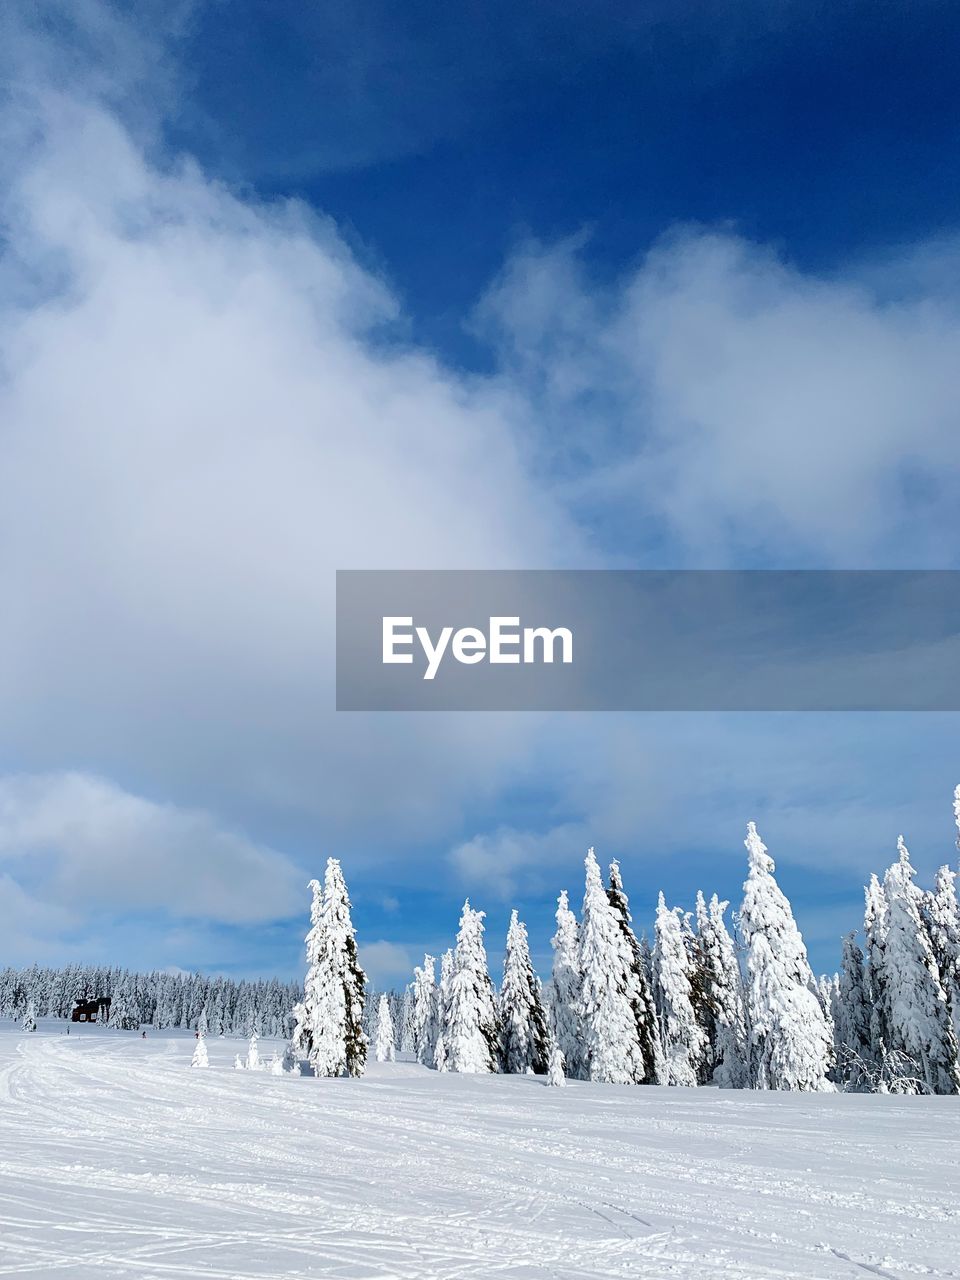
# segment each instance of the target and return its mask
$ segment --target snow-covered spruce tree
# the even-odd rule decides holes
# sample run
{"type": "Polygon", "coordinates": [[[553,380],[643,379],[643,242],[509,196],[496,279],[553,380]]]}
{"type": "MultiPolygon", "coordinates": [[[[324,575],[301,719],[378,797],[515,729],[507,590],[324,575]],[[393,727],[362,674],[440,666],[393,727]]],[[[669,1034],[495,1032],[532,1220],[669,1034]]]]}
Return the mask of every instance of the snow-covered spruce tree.
{"type": "Polygon", "coordinates": [[[311,1002],[317,985],[317,973],[324,950],[323,941],[323,890],[319,880],[313,879],[308,883],[311,894],[310,928],[305,938],[307,969],[304,985],[304,998],[293,1006],[294,1028],[291,1040],[291,1050],[295,1056],[310,1059],[313,1048],[312,1030],[315,1012],[311,1002]]]}
{"type": "Polygon", "coordinates": [[[37,1029],[37,1023],[34,998],[31,996],[28,1001],[26,1007],[21,1023],[21,1029],[26,1032],[34,1033],[37,1029]]]}
{"type": "MultiPolygon", "coordinates": [[[[449,1013],[451,1005],[452,986],[455,969],[455,960],[453,948],[448,948],[441,958],[440,978],[437,988],[437,1013],[438,1043],[443,1040],[443,1056],[446,1063],[445,1069],[450,1069],[448,1060],[450,1035],[449,1024],[449,1013]]],[[[440,1051],[435,1049],[433,1066],[437,1067],[438,1058],[440,1051]]]]}
{"type": "Polygon", "coordinates": [[[566,1083],[565,1074],[565,1064],[563,1054],[558,1045],[554,1044],[550,1053],[547,1077],[547,1085],[554,1087],[564,1087],[566,1083]]]}
{"type": "Polygon", "coordinates": [[[653,967],[652,948],[645,930],[640,937],[640,948],[643,971],[646,977],[648,986],[651,991],[653,990],[653,967]]]}
{"type": "Polygon", "coordinates": [[[499,999],[503,1069],[506,1073],[525,1074],[529,1071],[539,1075],[546,1074],[549,1061],[549,1037],[541,996],[541,983],[531,964],[527,930],[513,909],[507,936],[502,983],[499,999]]]}
{"type": "Polygon", "coordinates": [[[603,885],[595,854],[592,847],[585,858],[585,889],[579,938],[581,986],[579,1009],[582,1037],[580,1065],[583,1078],[596,1082],[623,1084],[640,1083],[647,1077],[649,1066],[644,1060],[638,1037],[634,1005],[637,998],[632,957],[620,924],[619,913],[611,906],[603,885]]]}
{"type": "Polygon", "coordinates": [[[248,1070],[260,1070],[262,1065],[259,1052],[259,1037],[255,1030],[251,1035],[249,1040],[246,1061],[245,1065],[248,1070]]]}
{"type": "Polygon", "coordinates": [[[308,969],[294,1039],[295,1046],[306,1055],[317,1076],[361,1076],[364,1070],[367,1048],[362,1027],[365,985],[365,976],[359,964],[349,898],[338,859],[330,858],[327,863],[322,896],[315,881],[310,884],[314,895],[311,932],[307,935],[308,969]]]}
{"type": "Polygon", "coordinates": [[[677,909],[676,913],[679,921],[684,944],[687,954],[687,972],[689,980],[691,1005],[700,1031],[699,1050],[692,1063],[695,1070],[698,1084],[706,1084],[712,1077],[714,1061],[715,1026],[712,1008],[708,997],[707,980],[701,942],[691,923],[691,913],[677,909]]]}
{"type": "Polygon", "coordinates": [[[956,875],[946,864],[938,869],[934,891],[924,896],[925,919],[940,977],[949,1005],[955,1034],[960,1035],[960,915],[955,885],[956,875]]]}
{"type": "Polygon", "coordinates": [[[821,975],[816,981],[816,991],[832,1042],[834,1046],[834,1062],[836,1047],[836,1032],[833,1012],[834,1008],[835,975],[821,975]]]}
{"type": "Polygon", "coordinates": [[[835,1039],[838,1060],[837,1073],[838,1080],[847,1087],[855,1088],[861,1085],[864,1065],[871,1061],[870,1014],[863,955],[856,941],[855,931],[843,938],[842,960],[834,1015],[835,1039]]]}
{"type": "Polygon", "coordinates": [[[805,947],[788,902],[773,876],[775,866],[753,823],[749,822],[746,843],[749,869],[739,921],[747,947],[747,998],[750,1045],[751,1080],[755,1088],[789,1090],[831,1090],[828,1077],[833,1061],[832,1039],[817,994],[805,947]]]}
{"type": "Polygon", "coordinates": [[[675,1086],[694,1086],[698,1084],[698,1065],[704,1054],[704,1034],[693,1008],[690,959],[678,913],[667,908],[662,891],[658,899],[655,927],[655,940],[653,956],[655,991],[659,1015],[667,1084],[675,1086]]]}
{"type": "Polygon", "coordinates": [[[449,1070],[460,1073],[479,1074],[497,1072],[500,1066],[500,1030],[493,988],[489,976],[486,952],[483,941],[483,921],[485,913],[471,908],[468,899],[464,904],[453,960],[453,972],[449,979],[449,997],[445,999],[443,1037],[449,1070]]]}
{"type": "Polygon", "coordinates": [[[413,1019],[414,999],[412,987],[408,985],[404,990],[401,1008],[401,1018],[400,1047],[402,1053],[414,1053],[413,1026],[413,1019]]]}
{"type": "Polygon", "coordinates": [[[437,1038],[434,1054],[434,1061],[433,1066],[438,1072],[442,1073],[448,1071],[447,1052],[442,1033],[437,1038]]]}
{"type": "Polygon", "coordinates": [[[877,876],[873,873],[865,890],[864,935],[865,939],[867,968],[866,972],[870,1014],[870,1060],[879,1064],[889,1042],[889,1031],[886,1020],[888,1004],[886,988],[886,963],[885,959],[888,912],[884,891],[877,876]]]}
{"type": "Polygon", "coordinates": [[[930,1093],[951,1094],[960,1092],[960,1066],[957,1040],[952,1023],[946,993],[941,982],[931,942],[921,915],[921,894],[914,882],[914,873],[902,835],[898,840],[898,861],[890,867],[884,878],[884,895],[888,909],[885,954],[885,976],[886,1020],[890,1039],[887,1050],[902,1052],[915,1063],[920,1078],[930,1093]]]}
{"type": "Polygon", "coordinates": [[[411,1033],[413,1049],[419,1062],[424,1065],[433,1067],[434,1063],[437,1036],[439,1032],[438,1019],[438,995],[435,978],[435,958],[428,954],[424,956],[423,966],[414,969],[413,1004],[411,1020],[411,1033]]]}
{"type": "Polygon", "coordinates": [[[111,1028],[123,1030],[133,1030],[139,1026],[139,1018],[134,1005],[129,978],[125,974],[121,979],[111,998],[110,1018],[108,1024],[111,1028]]]}
{"type": "Polygon", "coordinates": [[[377,1062],[393,1062],[395,1058],[394,1032],[388,997],[384,994],[380,996],[378,1007],[375,1043],[375,1054],[377,1062]]]}
{"type": "Polygon", "coordinates": [[[550,987],[549,1011],[553,1038],[563,1057],[567,1074],[577,1078],[581,1073],[580,1051],[582,1033],[579,1008],[581,989],[581,977],[579,969],[579,941],[576,917],[569,907],[568,895],[565,889],[559,896],[556,914],[556,931],[551,941],[554,954],[550,987]]]}
{"type": "Polygon", "coordinates": [[[666,1070],[663,1056],[661,1030],[652,985],[645,956],[633,930],[628,898],[624,889],[618,860],[614,860],[609,866],[609,887],[607,891],[608,900],[617,915],[619,924],[630,954],[635,992],[633,1003],[638,1042],[645,1066],[645,1074],[640,1083],[649,1084],[666,1083],[666,1070]]]}
{"type": "Polygon", "coordinates": [[[205,1032],[198,1032],[198,1035],[195,1048],[191,1062],[191,1067],[198,1068],[206,1068],[209,1066],[208,1055],[206,1044],[206,1036],[205,1032]]]}
{"type": "Polygon", "coordinates": [[[724,914],[729,904],[713,895],[708,906],[698,891],[696,903],[696,913],[707,996],[713,1016],[715,1037],[713,1079],[722,1088],[749,1088],[748,1037],[742,977],[734,943],[726,927],[724,914]]]}

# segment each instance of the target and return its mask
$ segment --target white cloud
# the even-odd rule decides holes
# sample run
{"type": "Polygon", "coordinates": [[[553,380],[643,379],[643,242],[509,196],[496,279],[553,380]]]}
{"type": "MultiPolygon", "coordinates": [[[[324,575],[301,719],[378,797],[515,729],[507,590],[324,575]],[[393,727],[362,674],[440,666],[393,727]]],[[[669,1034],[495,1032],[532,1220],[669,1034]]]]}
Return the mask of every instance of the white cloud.
{"type": "Polygon", "coordinates": [[[3,964],[24,965],[40,962],[50,955],[75,959],[81,958],[67,940],[75,934],[81,923],[81,915],[68,905],[56,905],[35,896],[4,870],[0,875],[0,918],[3,922],[3,964]]]}
{"type": "Polygon", "coordinates": [[[952,564],[951,539],[960,529],[954,496],[960,473],[960,414],[953,389],[960,356],[960,312],[933,282],[933,261],[955,272],[956,244],[947,240],[907,253],[897,297],[895,263],[888,259],[872,273],[862,263],[846,277],[821,278],[792,269],[769,250],[727,233],[687,230],[666,237],[633,272],[608,291],[592,287],[577,260],[577,245],[525,249],[508,267],[479,310],[480,324],[501,343],[514,382],[526,386],[553,429],[543,448],[559,467],[569,455],[593,460],[587,473],[569,473],[569,497],[621,537],[621,545],[648,558],[650,543],[661,546],[660,560],[719,566],[761,554],[765,562],[812,567],[952,564]]]}
{"type": "Polygon", "coordinates": [[[82,763],[105,776],[148,776],[157,793],[239,814],[249,825],[266,811],[323,822],[316,839],[324,845],[367,831],[415,834],[457,818],[464,797],[496,788],[529,739],[502,718],[371,721],[363,716],[333,719],[333,582],[337,567],[497,567],[577,561],[580,540],[558,505],[530,476],[518,440],[513,399],[494,386],[457,377],[424,354],[395,345],[388,331],[398,307],[383,284],[358,268],[330,225],[296,204],[245,204],[188,165],[161,170],[151,165],[105,110],[48,94],[40,101],[42,133],[19,143],[17,180],[8,199],[8,257],[35,286],[32,300],[0,312],[7,357],[0,395],[0,572],[6,610],[0,641],[0,733],[10,753],[41,770],[82,763]]]}
{"type": "Polygon", "coordinates": [[[460,881],[467,886],[494,894],[503,902],[508,902],[525,892],[541,892],[548,888],[553,891],[557,876],[565,877],[569,867],[576,864],[578,851],[582,859],[590,839],[589,827],[584,823],[564,823],[542,832],[527,831],[503,825],[491,832],[480,833],[452,849],[449,859],[460,881]]]}
{"type": "Polygon", "coordinates": [[[219,826],[208,813],[153,802],[125,791],[104,780],[75,772],[35,776],[17,775],[0,778],[0,858],[37,884],[31,899],[53,904],[58,913],[97,911],[106,919],[130,910],[145,912],[165,911],[183,917],[199,917],[226,923],[247,923],[287,917],[302,907],[305,893],[303,877],[286,857],[219,826]]]}

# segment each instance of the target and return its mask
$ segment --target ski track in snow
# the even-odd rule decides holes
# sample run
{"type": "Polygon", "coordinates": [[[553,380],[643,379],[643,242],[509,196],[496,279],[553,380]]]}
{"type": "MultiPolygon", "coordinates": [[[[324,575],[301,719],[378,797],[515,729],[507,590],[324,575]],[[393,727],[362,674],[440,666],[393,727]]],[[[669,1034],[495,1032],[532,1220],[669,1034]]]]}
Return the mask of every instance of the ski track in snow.
{"type": "Polygon", "coordinates": [[[373,1065],[362,1081],[320,1080],[233,1071],[236,1040],[209,1040],[210,1070],[190,1070],[194,1038],[180,1033],[127,1034],[48,1023],[32,1036],[8,1027],[0,1031],[0,1278],[329,1277],[333,1280],[612,1280],[787,1280],[960,1278],[960,1107],[956,1099],[770,1094],[585,1085],[549,1090],[539,1078],[439,1075],[409,1063],[373,1065]]]}

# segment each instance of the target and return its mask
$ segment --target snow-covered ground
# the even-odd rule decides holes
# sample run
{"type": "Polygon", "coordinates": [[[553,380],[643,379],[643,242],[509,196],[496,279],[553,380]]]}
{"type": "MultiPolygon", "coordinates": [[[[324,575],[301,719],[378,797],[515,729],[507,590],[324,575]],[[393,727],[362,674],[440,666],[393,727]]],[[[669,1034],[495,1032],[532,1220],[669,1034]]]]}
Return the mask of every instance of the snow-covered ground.
{"type": "Polygon", "coordinates": [[[538,1078],[440,1076],[411,1064],[373,1065],[363,1081],[278,1077],[232,1070],[239,1041],[210,1041],[210,1070],[190,1070],[193,1035],[117,1033],[48,1022],[29,1036],[7,1023],[0,1032],[0,1275],[22,1277],[334,1277],[348,1279],[447,1280],[646,1277],[719,1278],[960,1276],[960,1107],[956,1099],[751,1094],[574,1084],[564,1090],[548,1089],[538,1078]]]}

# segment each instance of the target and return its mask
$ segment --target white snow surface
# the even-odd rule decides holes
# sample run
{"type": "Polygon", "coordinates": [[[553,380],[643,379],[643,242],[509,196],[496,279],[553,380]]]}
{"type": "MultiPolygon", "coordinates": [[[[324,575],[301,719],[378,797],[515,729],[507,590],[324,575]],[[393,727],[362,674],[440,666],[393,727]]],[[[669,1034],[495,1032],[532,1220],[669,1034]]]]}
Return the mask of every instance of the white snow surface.
{"type": "MultiPolygon", "coordinates": [[[[0,1277],[328,1277],[346,1280],[542,1280],[629,1277],[756,1280],[960,1276],[960,1110],[956,1098],[787,1094],[569,1083],[566,1089],[547,1088],[543,1078],[438,1074],[412,1062],[372,1063],[361,1080],[296,1077],[233,1070],[238,1041],[208,1039],[210,1070],[191,1070],[192,1033],[122,1032],[43,1021],[32,1035],[9,1023],[0,1030],[0,1277]]],[[[278,1046],[264,1040],[264,1058],[278,1046]]]]}

